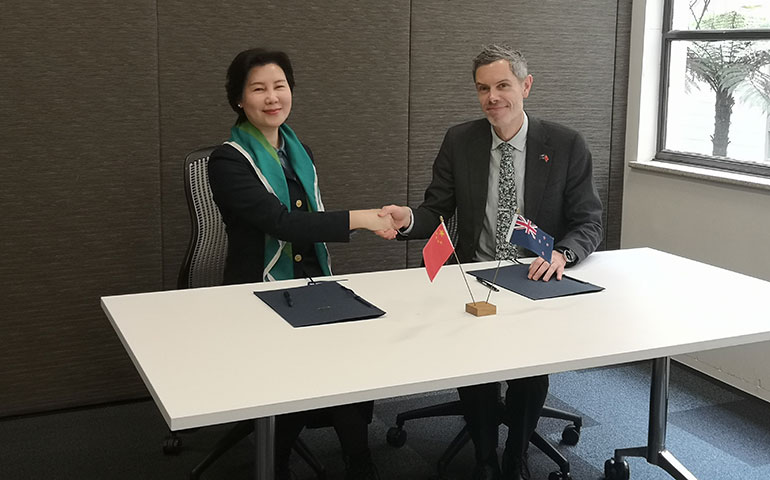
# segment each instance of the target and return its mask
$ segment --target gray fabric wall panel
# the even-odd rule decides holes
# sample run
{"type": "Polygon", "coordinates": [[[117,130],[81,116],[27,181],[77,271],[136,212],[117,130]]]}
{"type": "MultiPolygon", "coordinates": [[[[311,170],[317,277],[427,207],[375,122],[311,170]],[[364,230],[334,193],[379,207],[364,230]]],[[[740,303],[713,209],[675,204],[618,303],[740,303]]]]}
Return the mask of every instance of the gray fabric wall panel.
{"type": "Polygon", "coordinates": [[[522,46],[536,80],[528,106],[530,112],[534,115],[564,123],[578,130],[585,136],[593,154],[594,178],[604,209],[605,239],[607,232],[608,194],[610,167],[610,154],[615,63],[616,20],[617,0],[605,0],[591,3],[566,1],[544,2],[531,22],[526,21],[532,28],[528,35],[527,46],[522,46]]]}
{"type": "MultiPolygon", "coordinates": [[[[470,73],[471,60],[484,42],[507,41],[524,50],[536,80],[527,108],[533,114],[568,124],[584,132],[594,152],[597,182],[609,217],[606,245],[617,246],[622,198],[623,147],[630,2],[611,0],[530,2],[522,0],[469,5],[465,2],[430,0],[416,2],[334,1],[320,6],[308,0],[210,3],[161,0],[102,5],[88,0],[40,5],[16,0],[4,2],[0,25],[0,62],[4,74],[0,89],[0,137],[4,170],[0,180],[0,208],[3,212],[0,269],[4,289],[0,299],[0,417],[147,395],[99,304],[99,296],[173,288],[190,232],[182,184],[181,162],[188,151],[226,139],[235,116],[225,101],[224,70],[237,51],[258,45],[286,49],[295,63],[297,86],[290,124],[314,151],[327,209],[376,208],[386,203],[418,205],[430,177],[430,167],[448,126],[481,116],[470,73]]],[[[404,267],[408,250],[403,242],[387,242],[362,231],[347,245],[331,245],[336,273],[404,267]]],[[[411,266],[419,265],[421,241],[408,247],[411,266]]]]}
{"type": "Polygon", "coordinates": [[[159,1],[158,6],[158,41],[161,145],[160,156],[163,195],[162,199],[163,273],[164,288],[176,288],[179,269],[190,237],[190,224],[183,187],[183,162],[186,154],[199,147],[218,144],[227,139],[232,113],[224,98],[224,73],[242,38],[251,38],[250,30],[238,26],[247,15],[246,1],[227,10],[219,3],[159,1]]]}
{"type": "MultiPolygon", "coordinates": [[[[390,2],[330,2],[319,8],[313,1],[262,1],[257,9],[251,1],[236,2],[223,9],[221,5],[166,1],[159,3],[161,119],[163,177],[164,275],[166,286],[172,288],[190,231],[181,186],[181,162],[184,154],[202,143],[216,143],[227,138],[235,115],[227,104],[223,87],[227,65],[238,51],[258,45],[286,50],[294,63],[297,86],[289,123],[314,152],[326,209],[379,208],[384,202],[401,203],[406,202],[406,143],[408,99],[409,5],[405,0],[390,2]]],[[[404,244],[383,241],[365,231],[354,235],[350,245],[330,245],[335,273],[404,267],[404,244]]]]}
{"type": "Polygon", "coordinates": [[[100,295],[159,289],[161,277],[158,152],[155,10],[154,2],[133,2],[127,6],[82,1],[61,3],[4,2],[0,35],[0,63],[3,69],[0,98],[0,142],[3,146],[3,174],[0,178],[0,207],[3,212],[0,267],[2,281],[0,337],[4,340],[0,355],[0,416],[87,404],[134,396],[144,388],[99,305],[100,295]]]}
{"type": "MultiPolygon", "coordinates": [[[[610,142],[613,96],[616,0],[600,0],[589,2],[556,1],[540,2],[498,0],[481,4],[464,4],[436,0],[415,3],[412,8],[412,50],[410,131],[409,198],[410,205],[418,205],[430,178],[430,169],[447,126],[482,116],[473,85],[472,60],[484,44],[495,42],[507,43],[521,50],[527,58],[534,82],[529,99],[525,101],[525,108],[532,115],[566,124],[581,131],[586,138],[594,156],[594,174],[602,201],[606,204],[608,198],[610,142]]],[[[420,265],[423,241],[413,241],[408,250],[408,265],[420,265]]]]}

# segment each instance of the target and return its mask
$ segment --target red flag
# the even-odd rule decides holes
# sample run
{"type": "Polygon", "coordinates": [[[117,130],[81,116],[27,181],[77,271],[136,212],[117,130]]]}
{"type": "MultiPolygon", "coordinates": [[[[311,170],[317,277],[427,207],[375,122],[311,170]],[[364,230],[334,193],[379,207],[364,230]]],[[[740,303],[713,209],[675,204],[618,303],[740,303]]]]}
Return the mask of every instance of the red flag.
{"type": "Polygon", "coordinates": [[[451,255],[455,251],[443,221],[441,223],[432,235],[430,239],[423,249],[423,257],[426,270],[430,280],[432,282],[440,269],[451,255]]]}

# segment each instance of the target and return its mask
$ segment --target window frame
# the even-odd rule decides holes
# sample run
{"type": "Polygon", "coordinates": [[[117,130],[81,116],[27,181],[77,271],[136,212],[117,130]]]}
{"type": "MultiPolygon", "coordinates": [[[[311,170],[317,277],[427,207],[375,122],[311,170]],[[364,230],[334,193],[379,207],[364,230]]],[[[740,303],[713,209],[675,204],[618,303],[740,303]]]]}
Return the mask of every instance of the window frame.
{"type": "Polygon", "coordinates": [[[672,30],[674,3],[678,0],[664,0],[664,6],[662,28],[662,46],[660,71],[657,140],[655,159],[660,161],[697,166],[713,169],[766,177],[770,177],[770,164],[751,163],[725,158],[699,154],[682,152],[665,149],[668,109],[671,46],[673,42],[679,40],[702,41],[706,40],[715,41],[738,40],[770,40],[770,29],[718,30],[672,30]]]}

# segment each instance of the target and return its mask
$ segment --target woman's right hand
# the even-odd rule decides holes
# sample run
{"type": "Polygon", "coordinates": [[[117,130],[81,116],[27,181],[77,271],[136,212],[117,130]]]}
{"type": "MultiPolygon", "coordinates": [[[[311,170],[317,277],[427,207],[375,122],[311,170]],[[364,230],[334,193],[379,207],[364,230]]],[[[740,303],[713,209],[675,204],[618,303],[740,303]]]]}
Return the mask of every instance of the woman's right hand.
{"type": "Polygon", "coordinates": [[[389,214],[380,217],[380,209],[369,209],[367,210],[352,210],[349,212],[350,218],[350,229],[366,229],[374,232],[391,230],[395,230],[398,228],[391,215],[389,214]]]}

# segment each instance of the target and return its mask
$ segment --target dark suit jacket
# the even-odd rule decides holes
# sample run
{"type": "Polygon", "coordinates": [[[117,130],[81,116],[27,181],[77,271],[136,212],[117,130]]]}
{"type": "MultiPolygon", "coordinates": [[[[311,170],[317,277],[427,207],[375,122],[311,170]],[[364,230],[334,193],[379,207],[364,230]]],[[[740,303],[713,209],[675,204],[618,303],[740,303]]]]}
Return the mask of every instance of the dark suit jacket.
{"type": "MultiPolygon", "coordinates": [[[[602,205],[593,182],[591,154],[584,139],[578,132],[553,122],[541,121],[530,116],[526,147],[524,215],[555,238],[555,246],[570,248],[580,261],[594,251],[602,240],[602,205]],[[541,155],[547,155],[547,163],[541,155]]],[[[433,166],[433,178],[425,193],[424,202],[414,212],[414,226],[407,238],[428,238],[439,224],[439,214],[448,220],[457,210],[458,240],[456,247],[458,256],[462,262],[472,261],[477,250],[485,216],[492,137],[490,124],[485,118],[454,126],[448,130],[433,166]]]]}
{"type": "MultiPolygon", "coordinates": [[[[226,284],[258,282],[263,279],[265,234],[292,243],[292,255],[301,254],[303,260],[295,264],[295,276],[300,278],[305,274],[313,276],[320,273],[313,247],[314,242],[349,241],[349,215],[348,211],[322,212],[308,212],[306,193],[298,182],[288,182],[292,206],[291,211],[274,195],[267,191],[248,160],[232,146],[224,144],[211,153],[208,166],[209,180],[213,195],[225,223],[228,236],[228,252],[226,260],[224,279],[226,284]],[[297,199],[303,202],[302,209],[295,206],[297,199]]],[[[312,152],[305,146],[312,160],[312,152]]]]}

